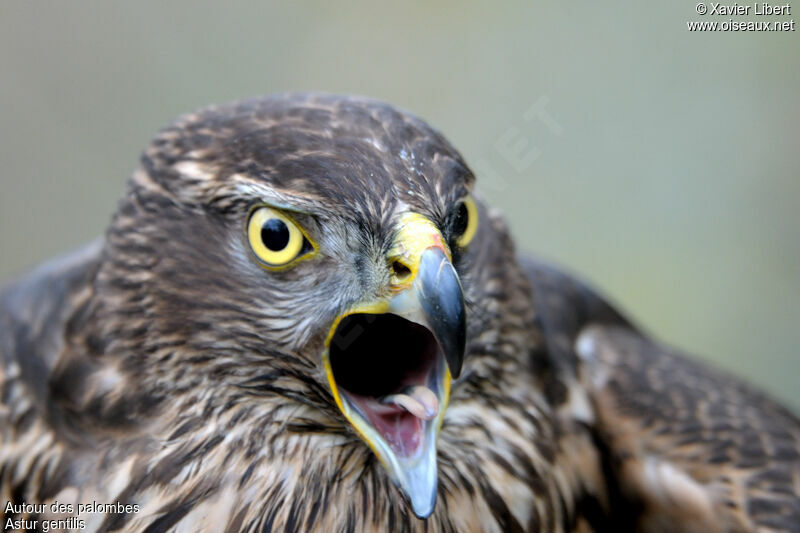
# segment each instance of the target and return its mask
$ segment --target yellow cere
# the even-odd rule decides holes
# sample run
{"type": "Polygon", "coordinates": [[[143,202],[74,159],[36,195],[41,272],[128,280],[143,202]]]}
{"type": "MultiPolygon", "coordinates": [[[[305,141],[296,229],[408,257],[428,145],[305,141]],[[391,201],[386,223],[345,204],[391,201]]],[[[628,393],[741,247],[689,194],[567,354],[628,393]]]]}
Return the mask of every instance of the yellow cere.
{"type": "Polygon", "coordinates": [[[282,267],[290,263],[297,258],[303,248],[304,235],[297,224],[288,216],[281,212],[264,206],[253,210],[249,220],[247,230],[248,240],[253,251],[260,261],[268,268],[282,267]],[[284,227],[288,233],[288,238],[285,243],[281,243],[281,249],[271,249],[263,242],[262,229],[271,221],[279,227],[284,227]]]}
{"type": "Polygon", "coordinates": [[[418,213],[409,212],[402,215],[398,223],[394,243],[388,254],[390,261],[399,261],[410,270],[410,275],[402,279],[400,283],[393,283],[397,285],[407,285],[416,276],[422,254],[426,250],[431,247],[437,247],[442,249],[449,260],[453,260],[451,254],[439,230],[432,221],[418,213]]]}
{"type": "Polygon", "coordinates": [[[478,227],[478,211],[475,203],[471,196],[464,198],[463,203],[467,211],[467,227],[461,236],[457,239],[456,244],[460,247],[466,247],[475,235],[478,227]]]}

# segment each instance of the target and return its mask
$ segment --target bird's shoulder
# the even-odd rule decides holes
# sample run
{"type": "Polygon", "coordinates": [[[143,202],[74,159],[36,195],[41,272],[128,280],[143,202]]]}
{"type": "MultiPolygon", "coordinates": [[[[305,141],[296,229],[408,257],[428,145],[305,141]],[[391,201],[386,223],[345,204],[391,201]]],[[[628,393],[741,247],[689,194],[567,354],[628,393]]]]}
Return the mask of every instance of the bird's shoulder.
{"type": "Polygon", "coordinates": [[[593,289],[575,277],[538,259],[524,258],[520,261],[532,286],[533,300],[544,334],[551,382],[558,383],[563,391],[560,410],[588,425],[604,460],[611,506],[627,510],[618,525],[622,528],[658,531],[673,528],[689,531],[747,531],[761,528],[772,531],[797,531],[800,526],[800,423],[790,411],[738,378],[655,340],[635,326],[593,289]]]}
{"type": "Polygon", "coordinates": [[[8,501],[25,500],[60,490],[66,463],[55,461],[63,432],[60,422],[52,415],[53,403],[51,398],[50,379],[64,345],[65,333],[81,298],[85,298],[101,254],[101,242],[95,242],[76,251],[45,263],[0,289],[0,444],[4,450],[0,458],[0,495],[8,501]],[[36,473],[47,471],[47,476],[37,478],[36,473]]]}
{"type": "Polygon", "coordinates": [[[541,386],[550,401],[557,405],[568,403],[576,404],[572,409],[581,409],[579,395],[570,394],[570,388],[574,389],[580,367],[580,362],[574,349],[575,342],[583,329],[591,324],[606,324],[635,329],[630,321],[610,303],[578,276],[551,262],[529,254],[518,254],[518,262],[531,288],[532,305],[535,310],[537,322],[542,334],[542,345],[535,359],[537,375],[541,377],[541,386]]]}
{"type": "Polygon", "coordinates": [[[45,375],[55,362],[66,322],[75,308],[77,299],[87,290],[101,257],[102,241],[98,240],[76,250],[43,263],[24,275],[0,288],[0,360],[6,369],[19,365],[22,374],[31,371],[30,379],[32,383],[38,380],[33,377],[45,375]]]}

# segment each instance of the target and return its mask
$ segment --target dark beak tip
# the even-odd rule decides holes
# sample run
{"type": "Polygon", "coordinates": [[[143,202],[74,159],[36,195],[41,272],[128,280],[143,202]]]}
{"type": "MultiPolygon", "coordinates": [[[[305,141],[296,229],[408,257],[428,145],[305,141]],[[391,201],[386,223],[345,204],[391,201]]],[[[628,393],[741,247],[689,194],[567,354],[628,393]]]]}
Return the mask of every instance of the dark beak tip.
{"type": "Polygon", "coordinates": [[[442,251],[437,248],[429,248],[423,254],[418,276],[421,283],[422,305],[434,334],[442,349],[452,377],[457,379],[461,373],[465,351],[466,337],[466,314],[462,288],[455,269],[442,251]]]}
{"type": "Polygon", "coordinates": [[[457,379],[461,374],[465,353],[465,347],[463,342],[458,342],[456,346],[445,352],[445,358],[452,378],[457,379]]]}

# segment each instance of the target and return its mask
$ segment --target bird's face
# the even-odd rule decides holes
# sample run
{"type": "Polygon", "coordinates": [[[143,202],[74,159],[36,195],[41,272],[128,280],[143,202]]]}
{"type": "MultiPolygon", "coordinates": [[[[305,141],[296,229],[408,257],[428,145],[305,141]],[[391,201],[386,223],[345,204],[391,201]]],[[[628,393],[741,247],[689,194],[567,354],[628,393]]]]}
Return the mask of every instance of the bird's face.
{"type": "Polygon", "coordinates": [[[287,307],[283,319],[290,323],[287,333],[298,352],[307,354],[324,372],[325,382],[340,413],[374,453],[406,495],[416,515],[426,517],[433,511],[437,487],[436,442],[449,398],[451,378],[461,372],[466,338],[466,313],[461,284],[453,262],[453,247],[463,254],[479,223],[476,204],[468,194],[454,201],[444,232],[430,217],[399,203],[382,202],[394,211],[385,219],[388,230],[384,234],[368,224],[330,216],[322,224],[310,222],[311,213],[295,211],[292,204],[269,201],[266,190],[247,216],[246,239],[251,261],[262,270],[259,275],[274,278],[293,269],[293,275],[313,280],[314,288],[302,293],[271,288],[262,295],[272,300],[279,294],[296,305],[303,300],[310,307],[300,310],[287,307]],[[306,322],[310,340],[297,335],[296,327],[306,322]],[[328,268],[317,268],[328,261],[328,268]]]}
{"type": "Polygon", "coordinates": [[[159,234],[161,244],[144,283],[165,321],[150,328],[182,333],[190,352],[210,351],[214,358],[212,377],[219,385],[284,394],[289,400],[329,405],[331,416],[342,418],[370,448],[405,495],[416,515],[425,518],[433,511],[437,489],[436,442],[448,404],[451,382],[462,370],[470,316],[465,305],[464,280],[478,276],[482,209],[471,194],[473,178],[457,152],[437,133],[418,120],[377,102],[322,96],[263,100],[191,114],[160,134],[143,158],[143,168],[133,176],[132,190],[108,235],[110,245],[136,255],[134,235],[159,234]]]}
{"type": "MultiPolygon", "coordinates": [[[[366,297],[339,314],[330,329],[322,355],[322,359],[333,395],[340,410],[381,461],[409,499],[413,510],[418,516],[427,517],[434,508],[437,482],[436,461],[436,442],[449,398],[451,377],[459,375],[463,362],[466,333],[465,307],[460,281],[452,262],[452,254],[440,230],[429,218],[411,211],[404,211],[397,219],[386,258],[391,274],[383,295],[366,297]]],[[[473,201],[466,197],[457,207],[459,231],[457,239],[467,240],[477,214],[473,201]]]]}

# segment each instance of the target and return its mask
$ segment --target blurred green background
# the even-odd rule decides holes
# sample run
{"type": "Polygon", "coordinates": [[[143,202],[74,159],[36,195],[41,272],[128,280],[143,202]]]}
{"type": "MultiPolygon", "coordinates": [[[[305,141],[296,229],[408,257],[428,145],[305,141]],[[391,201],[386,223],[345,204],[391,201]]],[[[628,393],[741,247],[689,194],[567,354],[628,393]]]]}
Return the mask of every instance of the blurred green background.
{"type": "Polygon", "coordinates": [[[411,110],[444,132],[476,170],[484,195],[507,214],[520,246],[560,262],[598,286],[661,339],[733,370],[800,410],[800,323],[800,181],[797,170],[800,133],[800,33],[690,33],[685,22],[705,19],[695,14],[695,2],[505,2],[496,4],[464,2],[299,2],[282,4],[222,2],[1,1],[0,8],[0,160],[3,164],[0,203],[0,276],[4,280],[102,233],[141,151],[155,131],[180,114],[206,104],[287,90],[319,90],[370,95],[411,110]]]}

